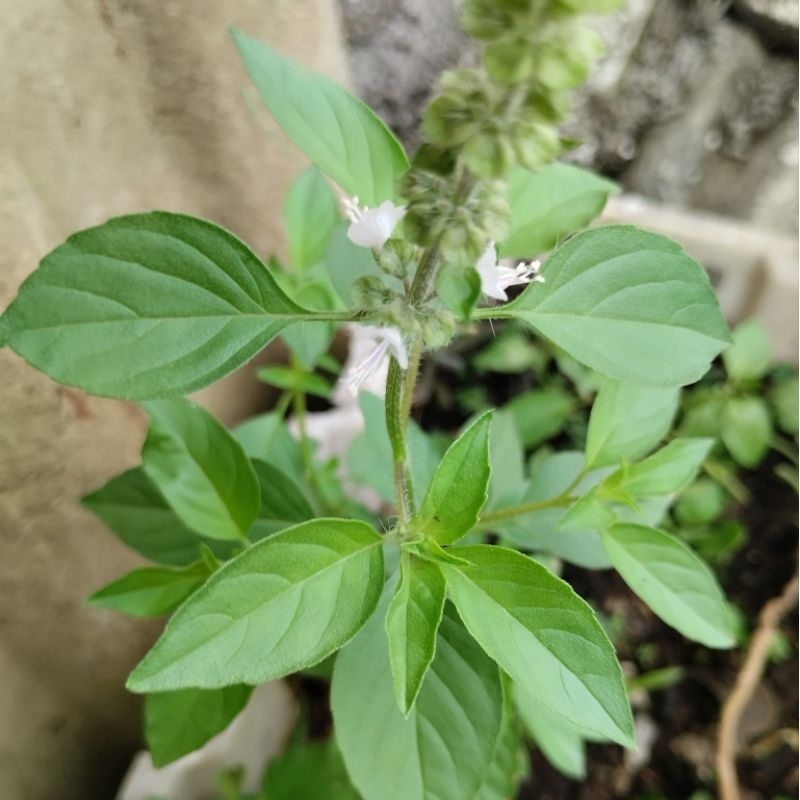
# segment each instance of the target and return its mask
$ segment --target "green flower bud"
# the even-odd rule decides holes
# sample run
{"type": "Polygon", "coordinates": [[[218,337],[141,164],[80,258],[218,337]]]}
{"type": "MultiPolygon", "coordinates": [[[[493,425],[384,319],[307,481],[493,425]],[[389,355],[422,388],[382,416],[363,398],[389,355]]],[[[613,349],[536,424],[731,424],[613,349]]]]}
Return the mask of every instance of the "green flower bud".
{"type": "Polygon", "coordinates": [[[484,55],[484,64],[491,78],[499,83],[507,85],[515,85],[529,80],[533,77],[535,63],[531,46],[525,39],[514,36],[502,38],[487,45],[484,55]]]}
{"type": "Polygon", "coordinates": [[[394,292],[385,285],[379,276],[363,276],[357,279],[353,284],[351,288],[351,297],[355,305],[361,308],[370,309],[385,306],[393,301],[396,296],[394,292]]]}
{"type": "Polygon", "coordinates": [[[549,125],[538,123],[525,123],[519,125],[515,131],[514,146],[519,164],[530,170],[536,170],[550,162],[561,152],[561,142],[556,129],[549,125]]]}
{"type": "Polygon", "coordinates": [[[456,332],[456,321],[453,314],[448,310],[437,310],[422,318],[420,322],[425,349],[436,349],[444,347],[451,341],[456,332]]]}
{"type": "Polygon", "coordinates": [[[481,40],[491,40],[501,36],[515,27],[515,19],[513,14],[502,0],[467,0],[464,5],[461,17],[461,25],[467,33],[474,38],[481,40]]]}
{"type": "Polygon", "coordinates": [[[496,178],[504,176],[513,164],[515,160],[514,148],[508,138],[496,130],[489,130],[472,137],[463,147],[461,153],[464,162],[473,174],[481,178],[496,178]]]}
{"type": "Polygon", "coordinates": [[[401,239],[391,239],[379,250],[375,251],[376,261],[381,270],[388,275],[402,280],[408,277],[410,266],[419,260],[419,248],[401,239]]]}

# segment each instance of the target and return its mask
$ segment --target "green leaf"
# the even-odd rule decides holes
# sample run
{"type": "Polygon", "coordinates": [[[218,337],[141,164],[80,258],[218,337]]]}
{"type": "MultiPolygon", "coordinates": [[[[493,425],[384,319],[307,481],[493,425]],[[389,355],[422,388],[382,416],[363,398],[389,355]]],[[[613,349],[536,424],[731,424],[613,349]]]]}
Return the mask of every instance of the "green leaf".
{"type": "Polygon", "coordinates": [[[714,439],[700,438],[678,438],[642,461],[619,471],[606,480],[606,484],[619,489],[636,497],[667,495],[681,491],[694,479],[699,469],[714,443],[714,439]]]}
{"type": "Polygon", "coordinates": [[[770,367],[772,358],[772,349],[768,334],[761,323],[756,320],[749,320],[737,326],[732,335],[733,345],[722,353],[722,359],[729,377],[735,382],[750,381],[758,380],[766,375],[770,367]]]}
{"type": "Polygon", "coordinates": [[[274,411],[252,418],[238,426],[230,433],[241,446],[248,457],[269,463],[283,473],[297,485],[304,486],[305,474],[302,452],[299,444],[291,435],[283,418],[274,411]]]}
{"type": "Polygon", "coordinates": [[[387,639],[382,624],[382,605],[357,638],[338,655],[331,688],[331,702],[336,736],[352,781],[365,800],[462,800],[473,797],[493,756],[501,724],[502,694],[499,671],[466,632],[451,607],[446,606],[437,637],[436,656],[427,673],[410,716],[404,718],[395,701],[388,665],[387,639]]]}
{"type": "Polygon", "coordinates": [[[550,165],[535,173],[519,167],[511,172],[509,183],[508,196],[512,214],[512,228],[508,237],[498,248],[502,257],[526,258],[551,250],[566,236],[585,227],[602,212],[609,195],[618,191],[616,184],[580,168],[561,163],[550,165]]]}
{"type": "MultiPolygon", "coordinates": [[[[100,489],[82,498],[82,504],[98,517],[127,545],[143,556],[153,561],[172,566],[187,566],[200,557],[200,543],[205,540],[183,524],[141,468],[137,467],[119,475],[100,489]]],[[[222,542],[213,544],[223,546],[222,542]]]]}
{"type": "Polygon", "coordinates": [[[473,267],[465,268],[462,264],[446,263],[438,271],[436,279],[437,296],[447,308],[454,312],[458,317],[464,320],[469,320],[481,293],[481,278],[473,267]]]}
{"type": "Polygon", "coordinates": [[[752,397],[732,398],[727,401],[722,412],[720,436],[725,446],[736,461],[743,466],[753,468],[759,464],[767,453],[773,433],[772,422],[767,404],[761,397],[751,396],[752,397]]]}
{"type": "Polygon", "coordinates": [[[163,211],[120,217],[74,235],[48,255],[24,284],[3,318],[9,334],[9,345],[32,365],[58,381],[100,395],[140,400],[187,393],[206,385],[244,364],[294,319],[307,314],[280,290],[266,266],[240,241],[225,230],[200,219],[163,211]]]}
{"type": "Polygon", "coordinates": [[[341,220],[336,197],[317,167],[311,166],[300,174],[291,185],[284,199],[282,207],[284,228],[287,236],[291,263],[295,267],[302,270],[324,259],[330,237],[335,226],[341,220]]]}
{"type": "Polygon", "coordinates": [[[203,584],[210,572],[205,562],[198,562],[187,567],[179,568],[156,567],[133,570],[122,578],[103,587],[88,598],[87,602],[93,606],[115,610],[136,617],[158,617],[172,612],[190,595],[203,584]]]}
{"type": "Polygon", "coordinates": [[[171,692],[148,694],[145,699],[144,709],[145,723],[145,736],[155,767],[162,767],[201,747],[214,736],[224,730],[244,708],[252,692],[252,686],[234,685],[215,690],[188,689],[171,692]]]}
{"type": "Polygon", "coordinates": [[[543,350],[534,343],[529,333],[514,329],[508,329],[490,340],[475,356],[472,360],[472,364],[479,372],[498,372],[504,374],[515,374],[532,370],[538,374],[542,372],[546,364],[547,357],[543,350]]]}
{"type": "Polygon", "coordinates": [[[355,244],[347,237],[348,224],[344,223],[336,228],[332,234],[326,256],[326,260],[332,284],[345,305],[352,307],[355,299],[351,292],[354,283],[361,278],[371,276],[386,280],[372,255],[372,250],[355,244]]]}
{"type": "Polygon", "coordinates": [[[334,739],[330,739],[320,742],[292,742],[287,750],[280,756],[270,760],[263,784],[266,800],[342,800],[361,800],[350,782],[340,753],[334,739]]]}
{"type": "Polygon", "coordinates": [[[483,316],[520,318],[582,363],[616,380],[666,386],[684,385],[698,380],[730,339],[707,275],[679,246],[665,238],[627,226],[610,226],[579,233],[552,254],[542,271],[547,283],[531,283],[514,301],[483,316]]]}
{"type": "Polygon", "coordinates": [[[515,503],[528,486],[525,476],[524,453],[516,426],[511,414],[505,409],[494,411],[492,416],[489,440],[489,453],[490,475],[488,508],[494,508],[515,503]]]}
{"type": "Polygon", "coordinates": [[[673,512],[677,521],[684,525],[699,525],[709,523],[721,515],[728,502],[728,496],[725,490],[716,482],[707,478],[701,478],[682,492],[674,507],[673,512]]]}
{"type": "Polygon", "coordinates": [[[521,443],[525,448],[532,449],[561,432],[570,416],[576,408],[576,401],[573,394],[558,387],[551,387],[524,393],[513,398],[504,408],[512,415],[518,431],[521,443]]]}
{"type": "Polygon", "coordinates": [[[223,566],[173,615],[160,639],[131,674],[126,685],[134,692],[153,692],[192,687],[215,688],[236,683],[255,684],[281,677],[319,662],[351,639],[374,609],[383,583],[383,562],[380,536],[364,522],[329,519],[319,519],[298,525],[255,544],[223,566]]]}
{"type": "Polygon", "coordinates": [[[408,167],[408,160],[400,144],[381,120],[362,102],[333,82],[281,56],[264,44],[233,28],[232,35],[246,69],[267,108],[280,126],[299,149],[323,172],[333,179],[348,195],[359,197],[362,203],[372,207],[394,197],[396,180],[408,167]]]}
{"type": "Polygon", "coordinates": [[[284,366],[270,366],[261,368],[256,372],[256,376],[262,381],[277,388],[290,391],[314,395],[325,398],[329,396],[332,388],[329,382],[324,378],[314,373],[299,370],[284,366]]]}
{"type": "Polygon", "coordinates": [[[516,705],[526,730],[548,761],[563,774],[575,780],[583,780],[586,776],[585,732],[561,716],[532,699],[527,691],[520,684],[514,683],[514,694],[516,705]]]}
{"type": "Polygon", "coordinates": [[[457,568],[441,564],[449,593],[466,627],[484,649],[512,679],[522,684],[535,700],[578,725],[626,746],[633,745],[633,724],[621,671],[611,644],[588,605],[564,582],[539,564],[517,552],[499,547],[477,545],[453,548],[453,553],[472,562],[474,566],[457,568]]]}
{"type": "Polygon", "coordinates": [[[623,460],[634,461],[647,454],[669,431],[678,407],[680,390],[674,387],[653,387],[609,381],[600,390],[592,407],[587,434],[586,453],[586,467],[594,468],[618,463],[623,460]]]}
{"type": "Polygon", "coordinates": [[[602,534],[604,545],[615,568],[635,593],[664,621],[688,638],[713,648],[727,648],[735,645],[735,634],[730,613],[724,597],[712,572],[693,551],[677,539],[656,529],[630,524],[616,524],[602,534]]]}
{"type": "Polygon", "coordinates": [[[524,742],[520,723],[516,716],[511,698],[510,680],[503,680],[504,690],[503,714],[500,734],[497,741],[494,755],[478,792],[471,800],[507,800],[516,796],[522,779],[529,774],[529,767],[527,749],[524,742]]]}
{"type": "Polygon", "coordinates": [[[437,631],[442,617],[445,599],[445,584],[441,573],[434,564],[403,554],[401,564],[401,579],[397,590],[388,607],[386,618],[386,630],[389,642],[389,652],[396,699],[401,712],[407,716],[413,706],[427,671],[434,657],[437,631]]]}
{"type": "Polygon", "coordinates": [[[781,380],[775,385],[770,393],[769,397],[774,409],[777,425],[785,432],[793,436],[798,436],[798,399],[800,395],[800,388],[798,384],[798,378],[796,377],[781,380]]]}
{"type": "Polygon", "coordinates": [[[491,412],[487,412],[470,425],[448,449],[435,472],[417,518],[411,522],[414,528],[440,544],[449,544],[458,540],[472,529],[477,523],[479,514],[487,499],[490,473],[489,460],[489,433],[491,422],[491,412]]]}
{"type": "Polygon", "coordinates": [[[294,481],[274,466],[263,461],[253,460],[252,464],[259,482],[261,494],[261,509],[248,534],[248,538],[254,542],[299,523],[314,519],[315,513],[301,490],[294,481]]]}
{"type": "Polygon", "coordinates": [[[143,469],[185,525],[201,534],[215,539],[243,540],[260,509],[259,484],[251,464],[242,449],[225,428],[209,413],[185,400],[175,399],[149,402],[144,405],[150,417],[150,428],[142,451],[143,469]]]}

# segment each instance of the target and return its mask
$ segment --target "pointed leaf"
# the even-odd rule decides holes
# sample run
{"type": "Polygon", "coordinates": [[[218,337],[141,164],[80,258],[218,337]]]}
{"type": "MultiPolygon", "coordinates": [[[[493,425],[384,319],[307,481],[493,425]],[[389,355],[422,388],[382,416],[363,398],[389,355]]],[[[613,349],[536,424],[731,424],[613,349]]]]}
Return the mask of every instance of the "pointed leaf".
{"type": "Polygon", "coordinates": [[[396,698],[398,706],[404,715],[408,714],[414,703],[426,673],[434,657],[437,632],[444,608],[445,594],[444,578],[434,564],[403,554],[401,565],[401,579],[397,590],[388,607],[386,618],[386,630],[389,641],[389,652],[396,698]]]}
{"type": "Polygon", "coordinates": [[[413,521],[414,528],[441,544],[447,544],[457,541],[474,527],[487,498],[490,473],[489,460],[489,433],[491,422],[491,412],[487,412],[469,426],[447,450],[434,474],[417,519],[413,521]]]}
{"type": "Polygon", "coordinates": [[[225,729],[244,708],[252,692],[252,686],[235,685],[213,690],[190,689],[146,695],[144,707],[145,723],[145,736],[155,767],[162,767],[201,747],[211,738],[225,729]]]}
{"type": "Polygon", "coordinates": [[[674,243],[663,237],[626,226],[609,226],[579,233],[554,252],[542,270],[546,283],[531,283],[517,299],[491,315],[522,319],[579,361],[612,378],[623,381],[668,386],[692,383],[704,374],[714,357],[731,341],[708,278],[703,269],[674,243]]]}
{"type": "Polygon", "coordinates": [[[209,413],[185,400],[175,399],[150,402],[144,405],[150,416],[151,423],[142,452],[143,468],[176,513],[188,527],[210,538],[231,540],[244,539],[260,508],[259,484],[250,461],[228,431],[209,413]]]}
{"type": "Polygon", "coordinates": [[[612,381],[607,381],[598,394],[593,405],[587,433],[586,452],[586,468],[595,468],[617,463],[623,460],[634,461],[647,454],[668,432],[678,408],[680,389],[672,387],[652,387],[612,381]]]}
{"type": "Polygon", "coordinates": [[[400,144],[382,121],[362,102],[333,82],[281,56],[266,45],[234,29],[232,35],[246,69],[272,116],[298,148],[348,194],[358,196],[367,206],[375,206],[395,196],[395,181],[408,168],[408,160],[400,144]]]}
{"type": "Polygon", "coordinates": [[[617,185],[591,172],[571,165],[557,163],[550,165],[534,173],[520,167],[512,171],[509,180],[508,197],[512,215],[511,231],[506,240],[499,245],[498,250],[503,257],[529,258],[552,249],[567,235],[582,229],[601,213],[609,195],[618,191],[617,185]]]}
{"type": "Polygon", "coordinates": [[[199,562],[186,567],[177,569],[164,567],[145,568],[134,570],[120,579],[105,586],[89,597],[87,601],[90,605],[111,609],[137,617],[158,617],[172,612],[204,582],[211,572],[205,562],[199,562]]]}
{"type": "Polygon", "coordinates": [[[252,463],[259,482],[261,493],[261,508],[258,516],[248,533],[248,538],[255,542],[294,525],[314,518],[315,514],[303,493],[294,481],[275,467],[263,461],[253,460],[252,463]]]}
{"type": "Polygon", "coordinates": [[[75,234],[47,256],[21,287],[18,296],[3,316],[10,346],[33,366],[58,381],[103,396],[146,399],[187,393],[206,385],[245,363],[292,321],[305,313],[281,291],[266,267],[249,248],[230,233],[204,220],[163,211],[114,218],[99,226],[75,234]]]}
{"type": "Polygon", "coordinates": [[[633,591],[662,619],[688,638],[714,648],[728,648],[736,644],[733,620],[721,590],[711,570],[694,552],[676,538],[661,531],[643,526],[620,523],[603,532],[603,541],[613,565],[633,591]]]}
{"type": "MultiPolygon", "coordinates": [[[[142,468],[138,467],[120,474],[100,489],[82,498],[82,504],[98,517],[127,545],[149,560],[172,566],[186,566],[199,559],[201,542],[212,544],[183,524],[142,468]]],[[[220,547],[228,547],[224,542],[213,542],[215,551],[220,547]]],[[[226,556],[227,550],[216,554],[226,556]]]]}
{"type": "Polygon", "coordinates": [[[446,607],[439,630],[435,658],[428,671],[410,716],[404,718],[395,701],[388,664],[388,646],[383,624],[382,606],[355,640],[337,656],[331,690],[331,701],[336,736],[351,779],[365,800],[462,800],[474,796],[492,759],[500,729],[502,710],[502,691],[498,669],[469,636],[451,607],[446,607]]]}
{"type": "Polygon", "coordinates": [[[263,461],[270,464],[282,472],[296,484],[302,487],[305,477],[302,452],[299,444],[289,431],[285,421],[280,415],[274,412],[270,412],[252,418],[241,424],[231,431],[232,436],[240,445],[249,458],[263,461]]]}
{"type": "Polygon", "coordinates": [[[564,582],[539,564],[517,552],[499,547],[478,545],[453,548],[453,552],[471,561],[474,566],[458,568],[442,564],[449,594],[467,628],[483,648],[512,679],[522,684],[538,702],[579,725],[624,745],[632,745],[633,730],[632,719],[621,671],[612,646],[588,605],[564,582]]]}
{"type": "Polygon", "coordinates": [[[255,684],[281,677],[319,662],[347,642],[358,631],[377,603],[383,583],[383,562],[380,536],[367,524],[356,521],[320,519],[298,525],[259,542],[228,562],[174,614],[158,642],[131,674],[127,686],[134,692],[153,692],[192,687],[213,688],[238,683],[255,684]]]}
{"type": "Polygon", "coordinates": [[[291,185],[284,199],[282,207],[284,228],[288,239],[290,257],[292,266],[302,270],[324,259],[330,237],[334,228],[340,219],[338,204],[334,193],[317,168],[312,166],[302,172],[291,185]]]}

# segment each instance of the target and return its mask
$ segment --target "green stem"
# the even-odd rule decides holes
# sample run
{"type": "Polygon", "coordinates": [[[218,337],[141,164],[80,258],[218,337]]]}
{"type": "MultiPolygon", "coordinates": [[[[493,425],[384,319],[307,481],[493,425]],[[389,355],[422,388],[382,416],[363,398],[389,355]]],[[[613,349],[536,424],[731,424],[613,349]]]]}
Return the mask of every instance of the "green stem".
{"type": "Polygon", "coordinates": [[[439,252],[437,247],[431,247],[424,252],[419,263],[408,294],[409,305],[413,308],[418,308],[422,305],[434,286],[436,274],[439,264],[439,252]]]}

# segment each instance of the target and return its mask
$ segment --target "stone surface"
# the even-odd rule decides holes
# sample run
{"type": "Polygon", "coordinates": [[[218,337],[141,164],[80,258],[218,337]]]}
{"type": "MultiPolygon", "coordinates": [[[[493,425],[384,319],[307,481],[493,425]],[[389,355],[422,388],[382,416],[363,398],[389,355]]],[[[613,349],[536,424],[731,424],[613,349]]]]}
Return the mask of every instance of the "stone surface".
{"type": "MultiPolygon", "coordinates": [[[[234,24],[323,72],[343,79],[346,66],[341,45],[338,11],[332,0],[240,0],[236,3],[108,0],[0,0],[0,219],[0,309],[4,308],[41,258],[73,232],[119,214],[163,208],[201,215],[229,227],[262,253],[281,249],[279,207],[284,188],[305,162],[281,133],[248,103],[252,91],[226,31],[234,24]]],[[[78,499],[136,462],[145,427],[144,415],[130,404],[93,398],[55,385],[8,350],[0,352],[0,597],[0,796],[6,800],[82,800],[110,797],[139,738],[138,703],[123,691],[124,677],[155,635],[155,626],[84,606],[86,595],[140,562],[79,506],[78,499]]],[[[221,383],[200,397],[229,422],[257,404],[251,381],[221,383]]]]}

